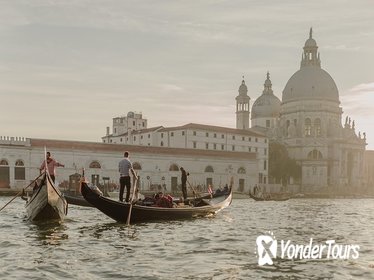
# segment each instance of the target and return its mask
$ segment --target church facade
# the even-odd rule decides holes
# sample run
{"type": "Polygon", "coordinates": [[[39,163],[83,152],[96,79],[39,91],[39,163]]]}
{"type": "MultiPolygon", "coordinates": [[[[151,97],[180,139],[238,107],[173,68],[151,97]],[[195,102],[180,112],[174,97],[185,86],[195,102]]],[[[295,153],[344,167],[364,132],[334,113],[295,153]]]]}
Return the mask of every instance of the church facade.
{"type": "Polygon", "coordinates": [[[312,35],[312,28],[310,34],[304,45],[300,69],[295,72],[287,82],[283,91],[281,101],[273,93],[269,72],[265,81],[263,94],[252,105],[251,123],[253,129],[266,133],[271,140],[285,145],[290,157],[296,160],[301,167],[301,190],[314,191],[322,190],[329,187],[340,188],[361,188],[366,184],[364,173],[364,158],[366,143],[366,135],[356,131],[354,121],[347,116],[343,125],[342,120],[343,111],[340,102],[338,89],[331,75],[321,68],[321,62],[317,44],[312,35]]]}

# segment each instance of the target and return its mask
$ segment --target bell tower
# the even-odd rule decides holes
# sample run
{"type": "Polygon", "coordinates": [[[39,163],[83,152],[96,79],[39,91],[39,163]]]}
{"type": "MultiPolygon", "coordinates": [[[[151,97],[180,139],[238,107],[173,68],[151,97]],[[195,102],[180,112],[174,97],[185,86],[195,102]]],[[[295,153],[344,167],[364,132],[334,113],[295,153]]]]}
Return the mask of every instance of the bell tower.
{"type": "Polygon", "coordinates": [[[236,98],[236,128],[239,129],[249,129],[250,127],[249,119],[250,113],[250,97],[247,95],[248,91],[247,87],[244,80],[244,75],[243,78],[241,86],[240,84],[239,91],[238,89],[239,94],[236,98]]]}

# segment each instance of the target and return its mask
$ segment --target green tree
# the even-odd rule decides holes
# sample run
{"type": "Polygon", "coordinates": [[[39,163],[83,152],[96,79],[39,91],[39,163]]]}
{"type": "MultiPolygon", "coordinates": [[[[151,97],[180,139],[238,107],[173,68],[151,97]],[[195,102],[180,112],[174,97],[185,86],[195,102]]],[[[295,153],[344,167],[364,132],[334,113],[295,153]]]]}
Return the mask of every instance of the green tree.
{"type": "Polygon", "coordinates": [[[292,176],[295,180],[299,180],[301,177],[301,168],[299,164],[293,159],[289,157],[286,147],[282,144],[278,142],[272,141],[269,144],[269,175],[274,178],[277,183],[281,183],[284,187],[292,176]]]}

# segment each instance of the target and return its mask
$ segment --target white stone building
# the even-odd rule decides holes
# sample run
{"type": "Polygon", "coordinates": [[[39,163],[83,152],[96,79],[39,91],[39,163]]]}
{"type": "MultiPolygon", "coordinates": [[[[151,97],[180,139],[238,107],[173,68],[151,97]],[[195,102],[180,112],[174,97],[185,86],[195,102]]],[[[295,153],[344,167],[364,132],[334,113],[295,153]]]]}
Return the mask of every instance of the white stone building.
{"type": "Polygon", "coordinates": [[[241,152],[207,150],[188,148],[153,147],[149,146],[97,143],[74,141],[31,139],[0,137],[0,188],[21,189],[38,176],[40,166],[44,156],[44,146],[48,149],[57,161],[64,164],[65,168],[57,168],[56,182],[68,184],[69,177],[76,173],[81,173],[84,167],[86,177],[95,184],[103,184],[106,177],[109,182],[118,183],[118,163],[123,157],[124,151],[129,151],[135,169],[138,173],[140,178],[140,188],[144,190],[160,190],[177,193],[181,182],[179,169],[182,165],[190,174],[188,181],[195,186],[200,185],[202,190],[210,183],[216,188],[229,183],[232,177],[237,191],[248,191],[249,187],[258,183],[258,160],[255,152],[241,152]]]}
{"type": "Polygon", "coordinates": [[[312,191],[327,187],[334,187],[338,188],[351,187],[359,188],[365,184],[363,163],[366,143],[366,135],[355,132],[355,122],[346,116],[345,124],[342,126],[342,109],[340,105],[338,88],[329,74],[321,68],[321,62],[316,41],[312,38],[312,28],[309,37],[305,42],[300,69],[293,74],[284,88],[281,101],[273,95],[269,73],[266,80],[264,92],[254,103],[252,110],[252,128],[265,133],[272,139],[279,141],[286,146],[291,157],[297,160],[302,169],[302,175],[301,186],[303,191],[312,191]]]}

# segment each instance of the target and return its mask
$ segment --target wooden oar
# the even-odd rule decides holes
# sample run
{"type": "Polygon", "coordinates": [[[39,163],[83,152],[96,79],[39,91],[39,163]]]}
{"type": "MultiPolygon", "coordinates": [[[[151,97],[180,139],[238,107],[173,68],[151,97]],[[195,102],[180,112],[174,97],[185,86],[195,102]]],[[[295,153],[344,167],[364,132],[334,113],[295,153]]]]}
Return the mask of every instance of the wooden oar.
{"type": "Polygon", "coordinates": [[[8,205],[16,198],[25,190],[34,183],[36,182],[36,180],[40,178],[44,173],[41,173],[38,177],[31,182],[28,186],[23,189],[21,190],[23,191],[18,192],[15,197],[14,197],[6,204],[0,209],[0,211],[2,210],[8,205]]]}
{"type": "Polygon", "coordinates": [[[196,191],[192,185],[190,184],[188,180],[187,181],[188,184],[192,190],[193,191],[194,197],[195,199],[197,196],[201,196],[199,195],[198,195],[196,191]]]}
{"type": "Polygon", "coordinates": [[[130,224],[131,215],[133,204],[133,203],[135,192],[137,188],[137,183],[138,177],[136,172],[136,178],[134,175],[133,180],[133,190],[130,202],[130,206],[128,215],[126,223],[127,226],[131,225],[130,224]]]}

